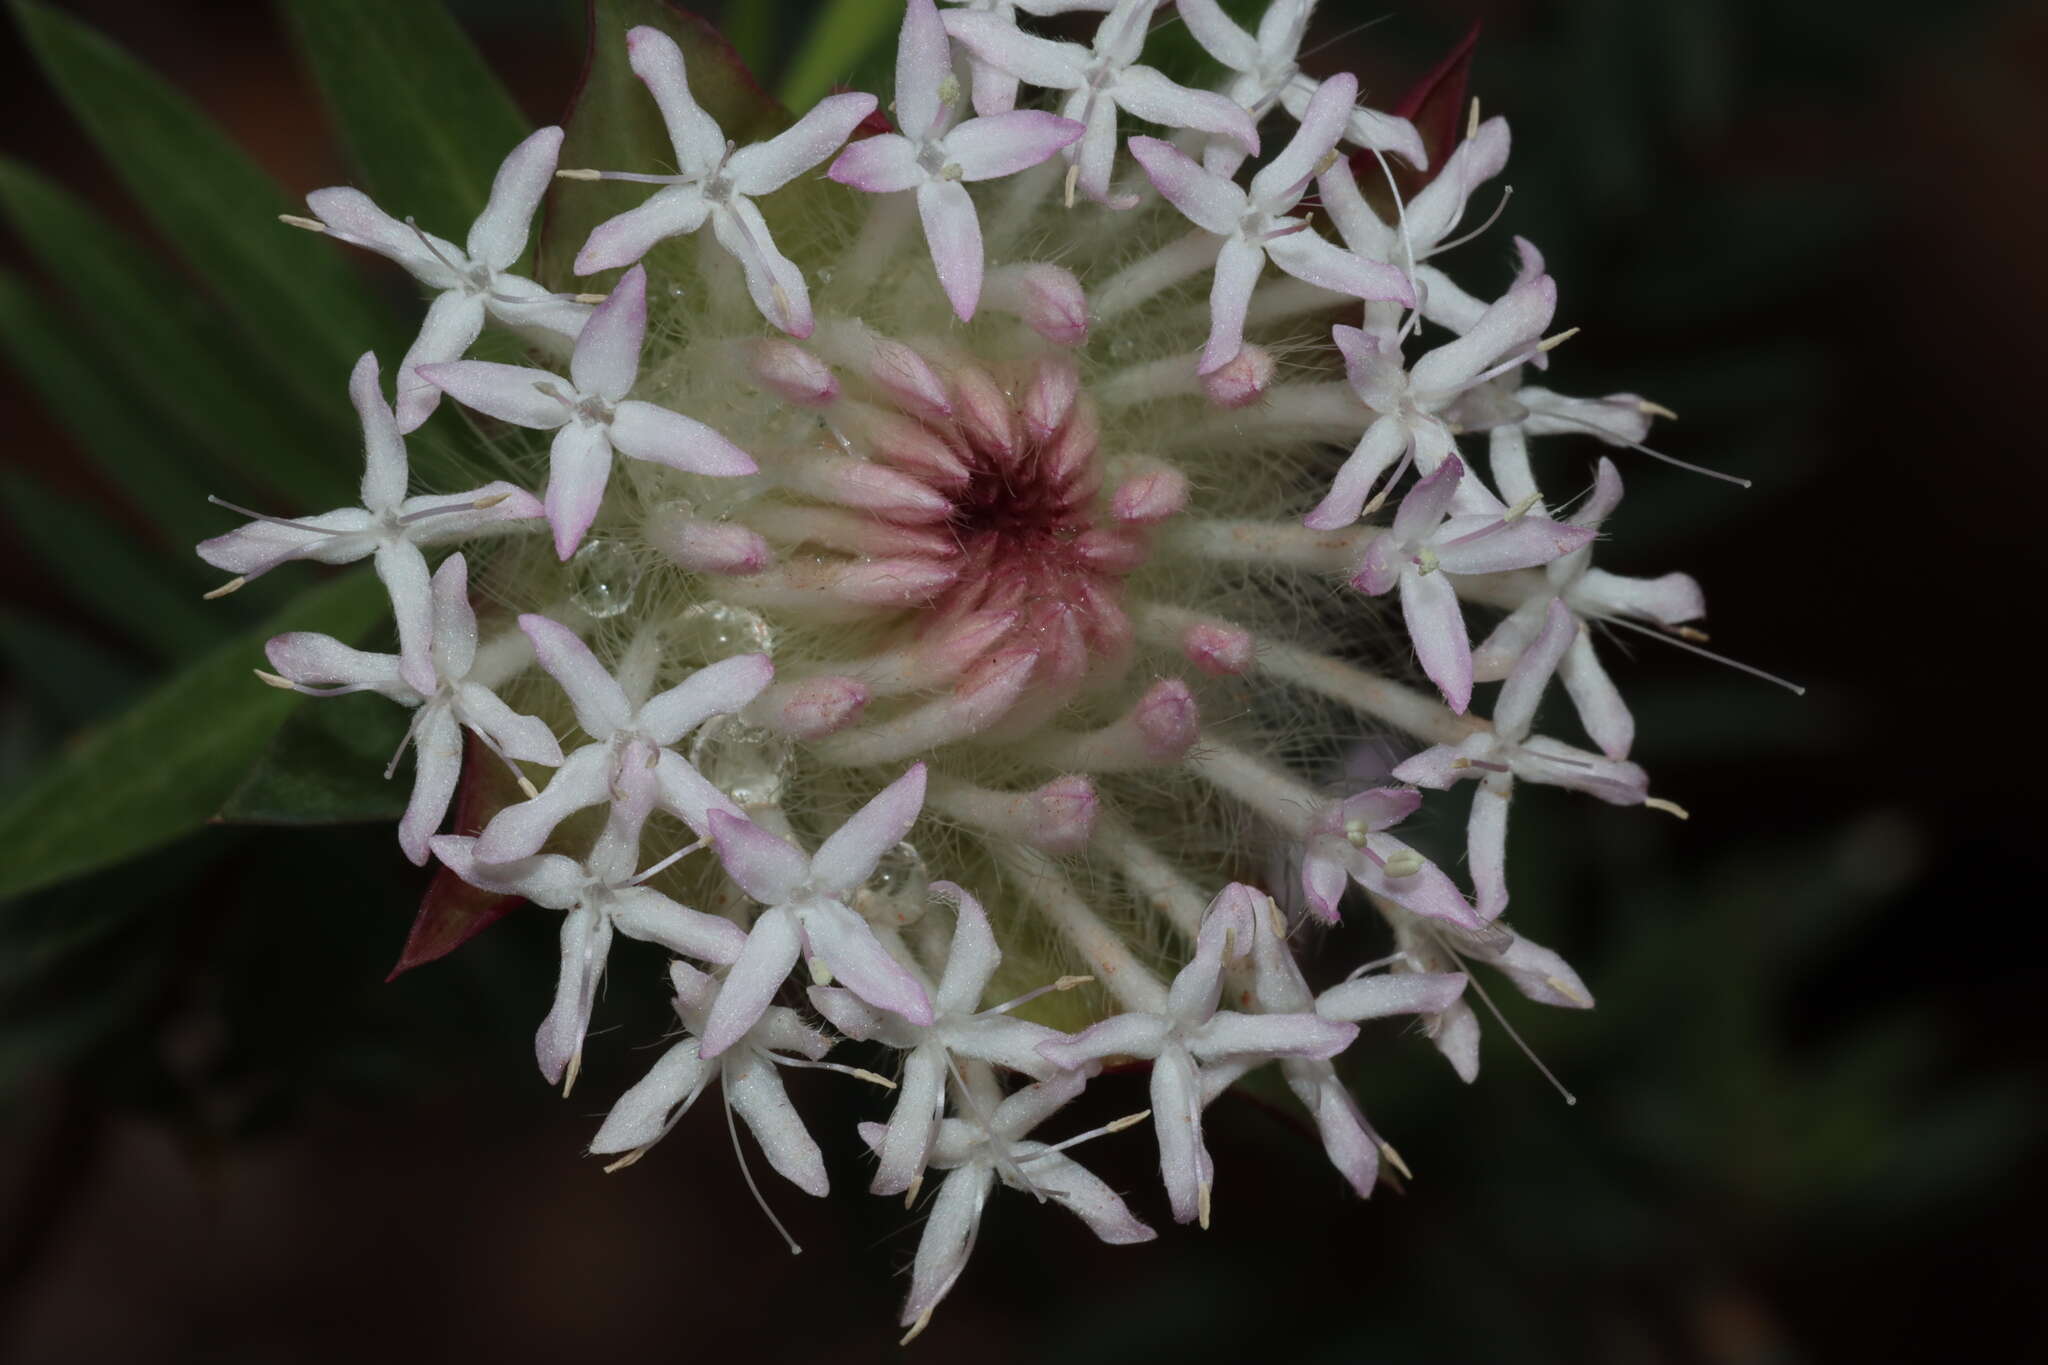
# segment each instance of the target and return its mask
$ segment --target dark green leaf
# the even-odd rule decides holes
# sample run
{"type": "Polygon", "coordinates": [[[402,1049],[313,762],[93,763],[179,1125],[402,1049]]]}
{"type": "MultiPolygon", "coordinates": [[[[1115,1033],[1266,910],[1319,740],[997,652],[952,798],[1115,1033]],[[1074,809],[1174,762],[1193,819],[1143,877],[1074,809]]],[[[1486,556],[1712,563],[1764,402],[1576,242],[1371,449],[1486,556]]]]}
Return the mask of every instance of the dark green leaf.
{"type": "MultiPolygon", "coordinates": [[[[591,0],[588,55],[584,79],[569,119],[560,163],[563,167],[655,172],[673,169],[674,152],[654,103],[629,66],[625,35],[634,26],[650,25],[673,37],[683,52],[692,94],[730,138],[743,144],[773,135],[791,122],[787,112],[760,87],[730,44],[708,22],[660,0],[591,0]]],[[[603,274],[583,281],[571,273],[571,262],[595,225],[642,202],[649,193],[647,186],[613,182],[558,182],[549,200],[537,268],[543,281],[556,290],[602,289],[603,274]]]]}
{"type": "Polygon", "coordinates": [[[143,670],[133,662],[118,656],[79,632],[5,608],[0,608],[0,661],[31,697],[67,729],[74,729],[107,714],[133,695],[142,679],[143,670]]]}
{"type": "Polygon", "coordinates": [[[404,736],[412,713],[373,693],[359,693],[301,707],[279,729],[253,769],[223,805],[217,818],[229,824],[311,825],[394,821],[404,812],[410,783],[408,771],[387,780],[383,772],[404,736]]]}
{"type": "Polygon", "coordinates": [[[530,130],[525,118],[460,28],[435,0],[286,0],[283,9],[298,48],[312,70],[344,146],[359,171],[361,187],[396,217],[414,216],[424,228],[459,242],[486,202],[498,163],[530,130]]]}
{"type": "Polygon", "coordinates": [[[160,436],[125,451],[128,465],[170,464],[191,471],[185,485],[203,484],[232,497],[232,490],[216,485],[214,475],[223,465],[236,468],[250,488],[285,495],[303,506],[324,509],[352,499],[356,481],[354,429],[309,422],[265,387],[246,360],[247,342],[222,324],[218,311],[201,293],[107,224],[75,197],[22,164],[0,159],[0,210],[76,306],[74,314],[120,371],[117,378],[95,357],[91,402],[82,391],[67,394],[61,408],[52,394],[54,415],[68,426],[81,409],[104,403],[126,391],[167,418],[179,442],[160,436]]]}
{"type": "Polygon", "coordinates": [[[875,55],[887,51],[903,20],[898,7],[869,0],[828,0],[810,23],[808,38],[792,60],[776,94],[785,108],[806,110],[838,86],[856,84],[875,55]]]}
{"type": "Polygon", "coordinates": [[[0,811],[0,897],[17,895],[120,861],[196,831],[219,809],[299,699],[263,686],[249,676],[267,637],[287,629],[315,630],[355,639],[389,611],[386,593],[373,575],[359,569],[309,592],[276,618],[224,644],[157,689],[121,717],[88,733],[0,811]]]}
{"type": "Polygon", "coordinates": [[[0,475],[12,525],[38,560],[58,577],[77,601],[145,645],[163,659],[185,659],[204,651],[236,623],[232,617],[209,612],[197,591],[186,586],[197,576],[184,570],[194,562],[182,559],[167,567],[102,514],[19,473],[0,475]]]}
{"type": "Polygon", "coordinates": [[[373,308],[334,242],[280,225],[276,216],[293,208],[277,186],[183,95],[91,28],[43,3],[15,0],[16,13],[29,44],[68,105],[151,219],[217,294],[249,336],[248,365],[276,375],[299,398],[346,431],[353,419],[346,401],[346,374],[361,351],[393,339],[389,322],[373,308]]]}
{"type": "Polygon", "coordinates": [[[160,433],[125,395],[107,391],[102,360],[69,319],[15,278],[0,273],[0,349],[41,398],[53,422],[69,431],[103,472],[166,535],[166,547],[190,545],[223,529],[220,514],[204,502],[208,487],[192,469],[162,455],[160,433]]]}

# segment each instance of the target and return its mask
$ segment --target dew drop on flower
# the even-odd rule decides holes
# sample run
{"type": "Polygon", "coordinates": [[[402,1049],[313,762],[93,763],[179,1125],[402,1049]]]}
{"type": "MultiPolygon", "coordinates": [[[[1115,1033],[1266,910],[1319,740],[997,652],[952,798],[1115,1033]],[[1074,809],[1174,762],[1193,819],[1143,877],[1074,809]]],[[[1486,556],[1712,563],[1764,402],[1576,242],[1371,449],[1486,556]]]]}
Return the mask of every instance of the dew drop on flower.
{"type": "Polygon", "coordinates": [[[774,652],[774,631],[761,616],[750,610],[719,601],[708,601],[693,605],[680,613],[667,632],[667,638],[687,657],[692,655],[705,665],[742,654],[774,652]]]}
{"type": "Polygon", "coordinates": [[[917,922],[924,914],[928,896],[929,876],[924,859],[914,845],[906,841],[898,843],[880,859],[872,876],[854,898],[853,907],[871,922],[899,928],[917,922]]]}
{"type": "Polygon", "coordinates": [[[793,758],[793,741],[786,735],[746,722],[735,716],[725,716],[703,727],[692,744],[688,759],[697,771],[743,807],[772,805],[779,802],[793,758]]]}
{"type": "Polygon", "coordinates": [[[573,587],[572,602],[596,620],[607,620],[619,616],[632,607],[641,575],[632,557],[620,542],[606,538],[594,538],[585,542],[570,560],[573,587]]]}

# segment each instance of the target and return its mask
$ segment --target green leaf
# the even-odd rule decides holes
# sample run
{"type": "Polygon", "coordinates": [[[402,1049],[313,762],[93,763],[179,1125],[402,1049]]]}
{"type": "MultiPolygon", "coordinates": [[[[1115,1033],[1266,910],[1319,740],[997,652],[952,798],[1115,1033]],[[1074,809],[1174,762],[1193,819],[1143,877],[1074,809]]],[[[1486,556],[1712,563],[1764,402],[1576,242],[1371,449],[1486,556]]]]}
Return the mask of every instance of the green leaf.
{"type": "Polygon", "coordinates": [[[869,0],[829,0],[811,23],[809,37],[790,64],[776,95],[789,109],[807,109],[839,84],[854,85],[869,61],[895,36],[903,19],[898,7],[869,0]]]}
{"type": "Polygon", "coordinates": [[[198,592],[183,586],[198,576],[187,569],[198,561],[182,560],[170,571],[100,513],[24,475],[11,472],[0,476],[12,524],[37,560],[54,572],[78,602],[147,646],[160,657],[174,660],[192,657],[212,645],[235,621],[208,611],[198,592]]]}
{"type": "Polygon", "coordinates": [[[21,894],[118,862],[198,830],[232,792],[299,699],[257,683],[250,675],[265,639],[286,629],[314,630],[356,639],[389,611],[385,590],[374,576],[360,568],[307,593],[274,619],[222,645],[157,689],[122,716],[82,737],[0,811],[0,844],[9,854],[0,864],[0,898],[21,894]]]}
{"type": "Polygon", "coordinates": [[[296,396],[345,431],[354,429],[346,397],[346,376],[357,355],[394,338],[389,319],[375,310],[333,241],[282,226],[276,216],[293,208],[278,187],[182,94],[88,26],[36,0],[14,0],[18,20],[45,72],[137,201],[171,244],[199,273],[248,335],[247,365],[276,375],[296,396]]]}
{"type": "MultiPolygon", "coordinates": [[[[757,83],[732,46],[709,23],[662,0],[591,0],[589,50],[584,79],[565,127],[561,167],[652,172],[673,169],[674,152],[653,100],[629,67],[625,35],[634,26],[649,25],[671,36],[682,50],[692,94],[731,140],[744,144],[778,133],[792,122],[787,112],[757,83]]],[[[602,288],[606,275],[579,278],[570,271],[574,257],[596,224],[638,205],[649,193],[647,186],[616,182],[558,182],[550,196],[537,264],[540,279],[551,288],[566,292],[602,288]]]]}
{"type": "Polygon", "coordinates": [[[98,467],[167,537],[167,546],[192,544],[223,529],[219,514],[205,503],[207,485],[191,468],[164,456],[159,432],[137,407],[105,384],[103,362],[72,322],[16,278],[0,272],[0,350],[43,401],[54,424],[68,430],[98,467]]]}
{"type": "Polygon", "coordinates": [[[531,131],[526,119],[461,29],[435,0],[285,0],[283,10],[297,47],[311,69],[331,113],[341,141],[360,174],[360,186],[396,217],[411,215],[426,229],[459,241],[486,202],[497,167],[507,153],[531,131]]]}
{"type": "Polygon", "coordinates": [[[410,784],[403,775],[387,780],[383,771],[405,736],[411,713],[381,696],[368,692],[326,700],[300,708],[280,727],[253,768],[223,805],[216,819],[230,824],[315,825],[395,821],[404,813],[410,784]]]}
{"type": "Polygon", "coordinates": [[[66,729],[74,729],[111,711],[134,695],[142,671],[130,660],[116,655],[88,636],[48,621],[40,620],[10,608],[0,607],[0,662],[29,695],[66,729]]]}
{"type": "Polygon", "coordinates": [[[133,448],[128,464],[169,463],[191,470],[197,481],[231,494],[212,477],[223,466],[234,466],[250,488],[286,496],[321,510],[354,499],[356,446],[353,429],[310,423],[267,388],[247,361],[247,342],[221,323],[217,306],[69,193],[20,163],[0,158],[0,210],[75,305],[73,314],[121,373],[111,376],[99,356],[94,356],[90,403],[75,390],[52,413],[67,425],[78,411],[125,391],[168,419],[178,442],[159,436],[133,448]]]}

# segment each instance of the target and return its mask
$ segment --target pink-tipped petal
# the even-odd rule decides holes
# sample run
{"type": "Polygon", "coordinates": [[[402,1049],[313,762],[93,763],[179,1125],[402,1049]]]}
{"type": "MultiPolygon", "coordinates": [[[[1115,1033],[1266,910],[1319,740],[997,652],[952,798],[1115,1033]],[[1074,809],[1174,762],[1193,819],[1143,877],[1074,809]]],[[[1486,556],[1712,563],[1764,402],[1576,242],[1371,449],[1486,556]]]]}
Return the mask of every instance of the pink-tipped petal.
{"type": "Polygon", "coordinates": [[[978,217],[971,197],[960,182],[931,180],[917,188],[917,201],[927,242],[942,287],[957,316],[963,321],[971,320],[977,308],[982,283],[983,247],[978,217]]]}
{"type": "Polygon", "coordinates": [[[749,820],[714,809],[706,818],[722,867],[749,896],[764,905],[777,906],[789,900],[810,877],[810,862],[798,849],[749,820]]]}
{"type": "Polygon", "coordinates": [[[616,402],[626,397],[637,376],[648,316],[645,268],[636,265],[626,272],[587,321],[575,345],[571,362],[571,376],[579,393],[616,402]]]}
{"type": "Polygon", "coordinates": [[[524,252],[531,221],[553,179],[564,134],[560,127],[545,127],[534,132],[515,147],[498,168],[485,209],[473,223],[467,238],[467,256],[495,270],[508,270],[524,252]]]}
{"type": "Polygon", "coordinates": [[[925,765],[919,762],[875,796],[822,843],[810,863],[813,883],[845,897],[867,881],[880,857],[902,840],[917,819],[923,804],[927,780],[925,765]]]}
{"type": "Polygon", "coordinates": [[[601,509],[612,463],[612,448],[606,430],[602,426],[586,425],[579,420],[560,428],[551,444],[549,481],[543,503],[553,535],[553,543],[560,560],[566,563],[574,554],[601,509]]]}

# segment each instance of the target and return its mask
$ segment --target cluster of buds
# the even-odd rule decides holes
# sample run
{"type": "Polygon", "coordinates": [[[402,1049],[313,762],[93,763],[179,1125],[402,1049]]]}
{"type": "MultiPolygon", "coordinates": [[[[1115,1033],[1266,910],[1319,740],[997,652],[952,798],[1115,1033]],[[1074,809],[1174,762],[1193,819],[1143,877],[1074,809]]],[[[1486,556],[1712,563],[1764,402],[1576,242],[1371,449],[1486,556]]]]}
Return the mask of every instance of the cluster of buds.
{"type": "Polygon", "coordinates": [[[1188,89],[1140,61],[1159,0],[908,0],[888,120],[871,94],[834,94],[768,140],[737,148],[693,95],[682,49],[654,27],[631,31],[627,55],[673,142],[672,167],[558,168],[563,132],[544,128],[512,150],[462,248],[344,188],[316,191],[298,224],[389,257],[437,292],[387,401],[371,354],[350,380],[368,451],[361,508],[254,521],[199,548],[238,583],[291,559],[374,560],[396,614],[396,655],[303,633],[273,639],[264,682],[316,695],[371,689],[413,710],[414,787],[399,843],[474,887],[562,912],[560,984],[535,1045],[547,1081],[572,1086],[615,933],[666,949],[682,1037],[614,1107],[590,1147],[619,1167],[641,1158],[715,1082],[780,1176],[824,1196],[827,1167],[779,1072],[823,1065],[893,1089],[893,1109],[857,1134],[876,1156],[872,1192],[914,1198],[939,1171],[902,1318],[915,1334],[961,1274],[995,1183],[1064,1205],[1110,1243],[1155,1235],[1071,1148],[1149,1117],[1172,1217],[1208,1225],[1216,1178],[1202,1138],[1203,1109],[1250,1069],[1276,1061],[1344,1181],[1366,1197],[1392,1155],[1335,1069],[1364,1019],[1410,1015],[1468,1081],[1479,1063],[1467,968],[1480,963],[1546,1005],[1592,1005],[1569,965],[1508,927],[1507,810],[1517,780],[1675,812],[1628,759],[1634,724],[1593,643],[1603,622],[1666,633],[1704,610],[1693,580],[1617,578],[1588,562],[1622,491],[1609,458],[1575,511],[1554,516],[1531,470],[1529,437],[1573,433],[1638,451],[1658,407],[1632,395],[1572,399],[1527,381],[1551,362],[1558,291],[1534,245],[1517,240],[1514,282],[1488,302],[1442,272],[1470,200],[1505,167],[1509,130],[1497,116],[1430,150],[1409,120],[1360,107],[1353,75],[1309,76],[1296,63],[1314,0],[1275,0],[1253,34],[1209,0],[1178,0],[1178,18],[1228,73],[1219,90],[1188,89]],[[596,227],[573,261],[578,275],[625,269],[604,294],[560,294],[512,273],[541,200],[605,180],[652,185],[646,202],[596,227]],[[448,397],[472,414],[505,478],[468,491],[409,496],[405,441],[448,397]],[[1389,927],[1393,952],[1317,995],[1290,946],[1303,924],[1336,922],[1347,900],[1389,927]],[[1031,1137],[1109,1063],[1150,1062],[1150,1110],[1064,1141],[1031,1137]],[[1466,889],[1392,832],[1432,790],[1474,780],[1466,889]],[[522,792],[464,834],[442,833],[454,794],[479,765],[508,767],[522,792]],[[1533,733],[1538,701],[1559,676],[1593,748],[1533,733]],[[1102,12],[1089,47],[1025,30],[1015,13],[1102,12]],[[488,321],[528,343],[530,365],[465,358],[488,321]],[[842,1038],[896,1051],[894,1075],[822,1061],[842,1038]],[[1406,756],[1371,783],[1336,781],[1363,751],[1406,756]],[[1501,681],[1489,720],[1470,713],[1475,683],[1501,681]],[[1367,670],[1412,655],[1426,684],[1367,670]],[[1031,87],[1056,92],[1058,112],[1017,107],[1031,87]],[[1126,115],[1171,135],[1126,137],[1126,115]]]}

